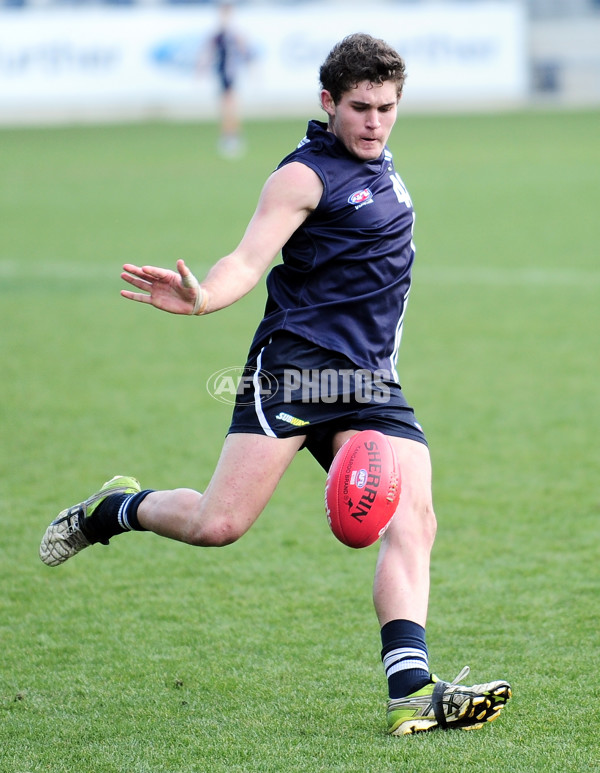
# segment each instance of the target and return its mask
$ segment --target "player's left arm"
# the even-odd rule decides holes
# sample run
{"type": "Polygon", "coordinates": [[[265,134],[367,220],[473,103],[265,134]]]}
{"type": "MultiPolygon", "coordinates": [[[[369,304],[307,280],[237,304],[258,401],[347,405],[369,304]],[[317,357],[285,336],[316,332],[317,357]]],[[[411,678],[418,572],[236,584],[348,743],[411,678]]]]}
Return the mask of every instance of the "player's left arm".
{"type": "Polygon", "coordinates": [[[183,260],[177,261],[177,271],[149,266],[140,267],[126,263],[121,278],[143,292],[122,290],[121,294],[128,299],[151,304],[160,309],[177,314],[203,314],[216,311],[232,304],[249,292],[259,281],[265,271],[277,256],[283,246],[319,203],[323,190],[322,182],[316,173],[304,164],[293,162],[275,171],[265,183],[254,214],[241,241],[234,251],[216,262],[199,284],[183,260]]]}

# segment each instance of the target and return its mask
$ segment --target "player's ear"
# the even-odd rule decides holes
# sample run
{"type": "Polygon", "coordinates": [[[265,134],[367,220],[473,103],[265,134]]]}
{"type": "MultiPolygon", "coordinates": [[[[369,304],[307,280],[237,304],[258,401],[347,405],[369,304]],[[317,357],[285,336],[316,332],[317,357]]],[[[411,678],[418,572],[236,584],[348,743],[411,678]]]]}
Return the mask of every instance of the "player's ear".
{"type": "Polygon", "coordinates": [[[335,103],[329,91],[323,88],[320,95],[322,109],[332,118],[335,114],[335,103]]]}

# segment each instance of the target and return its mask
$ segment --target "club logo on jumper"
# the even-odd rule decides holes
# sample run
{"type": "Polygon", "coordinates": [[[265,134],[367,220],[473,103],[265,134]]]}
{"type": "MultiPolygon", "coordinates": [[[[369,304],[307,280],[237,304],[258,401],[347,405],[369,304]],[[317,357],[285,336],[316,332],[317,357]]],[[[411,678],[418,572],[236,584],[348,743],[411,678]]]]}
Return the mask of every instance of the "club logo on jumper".
{"type": "Polygon", "coordinates": [[[206,382],[207,390],[214,399],[227,404],[240,404],[247,405],[255,403],[257,399],[264,403],[271,399],[277,392],[279,387],[277,379],[272,374],[265,370],[248,367],[228,367],[213,373],[206,382]]]}
{"type": "Polygon", "coordinates": [[[373,203],[373,194],[369,188],[366,188],[355,192],[348,198],[348,202],[356,208],[354,209],[358,209],[368,204],[373,203]]]}
{"type": "Polygon", "coordinates": [[[307,425],[311,422],[304,420],[300,419],[289,414],[284,412],[277,413],[276,419],[277,419],[298,427],[307,425]]]}

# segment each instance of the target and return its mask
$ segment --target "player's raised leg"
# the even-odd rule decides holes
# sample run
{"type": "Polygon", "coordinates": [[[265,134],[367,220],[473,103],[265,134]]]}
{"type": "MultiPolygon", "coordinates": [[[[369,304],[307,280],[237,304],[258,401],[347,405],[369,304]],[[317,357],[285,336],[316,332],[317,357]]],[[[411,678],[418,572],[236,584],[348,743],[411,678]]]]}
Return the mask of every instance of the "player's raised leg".
{"type": "Polygon", "coordinates": [[[210,483],[203,494],[189,489],[155,492],[144,500],[138,511],[138,518],[143,527],[163,536],[200,546],[222,546],[235,541],[249,529],[266,506],[282,476],[304,441],[303,435],[280,439],[257,434],[231,434],[226,437],[220,458],[210,483]]]}
{"type": "Polygon", "coordinates": [[[217,467],[204,494],[187,487],[164,491],[141,490],[135,479],[116,477],[88,499],[61,512],[46,530],[40,548],[40,560],[51,566],[59,565],[89,545],[99,542],[106,544],[113,536],[131,530],[148,530],[169,538],[199,546],[221,546],[233,542],[245,533],[260,515],[287,467],[303,443],[303,436],[279,439],[256,434],[231,434],[226,438],[217,467]]]}

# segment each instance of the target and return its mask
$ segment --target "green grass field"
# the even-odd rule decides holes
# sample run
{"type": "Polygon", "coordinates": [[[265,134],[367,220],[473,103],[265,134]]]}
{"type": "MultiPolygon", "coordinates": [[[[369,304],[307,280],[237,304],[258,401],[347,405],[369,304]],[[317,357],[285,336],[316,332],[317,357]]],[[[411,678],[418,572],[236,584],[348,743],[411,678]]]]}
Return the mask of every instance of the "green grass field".
{"type": "Polygon", "coordinates": [[[439,531],[434,555],[428,639],[433,670],[449,680],[468,662],[473,682],[502,677],[513,683],[514,697],[499,721],[476,733],[437,733],[400,739],[385,736],[385,684],[379,657],[379,634],[370,599],[376,547],[354,552],[334,541],[322,510],[324,474],[307,453],[300,454],[265,513],[244,540],[225,549],[202,551],[145,534],[128,535],[86,552],[58,570],[44,567],[36,554],[48,520],[116,473],[136,474],[144,487],[206,486],[228,424],[230,408],[212,399],[204,386],[212,372],[242,363],[265,299],[262,287],[228,310],[200,320],[168,316],[119,298],[123,261],[172,265],[183,256],[199,275],[239,240],[266,175],[303,134],[305,121],[248,124],[249,155],[235,163],[215,158],[216,130],[213,125],[167,124],[0,131],[1,444],[0,449],[0,773],[367,773],[483,771],[598,771],[598,730],[600,419],[598,342],[600,330],[600,207],[598,111],[467,116],[400,116],[390,146],[417,208],[417,261],[400,362],[403,387],[431,441],[439,531]]]}

